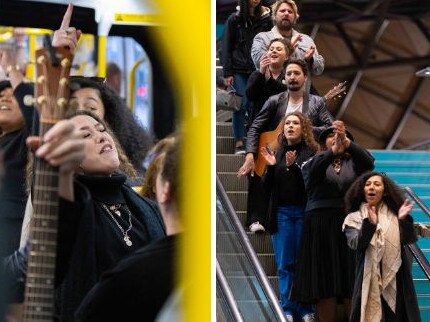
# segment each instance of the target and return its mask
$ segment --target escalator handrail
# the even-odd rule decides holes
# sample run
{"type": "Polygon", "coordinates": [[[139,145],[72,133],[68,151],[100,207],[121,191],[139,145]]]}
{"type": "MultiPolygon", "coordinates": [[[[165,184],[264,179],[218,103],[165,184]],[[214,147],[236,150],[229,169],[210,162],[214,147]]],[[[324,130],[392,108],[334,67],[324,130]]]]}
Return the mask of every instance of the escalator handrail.
{"type": "Polygon", "coordinates": [[[413,191],[410,187],[404,187],[404,191],[411,197],[429,218],[430,218],[430,210],[420,199],[413,191]]]}
{"type": "Polygon", "coordinates": [[[220,286],[228,306],[230,310],[230,312],[235,320],[235,322],[244,322],[243,318],[238,308],[237,304],[235,300],[232,292],[229,286],[226,278],[222,270],[222,269],[217,260],[216,263],[216,278],[219,285],[220,286]]]}
{"type": "MultiPolygon", "coordinates": [[[[416,243],[412,243],[414,244],[408,244],[407,246],[413,255],[416,260],[418,264],[424,272],[428,280],[429,279],[430,281],[430,264],[422,251],[416,243]]],[[[420,199],[412,190],[410,187],[405,187],[404,190],[417,204],[430,219],[430,210],[420,199]]]]}
{"type": "Polygon", "coordinates": [[[235,211],[220,180],[218,174],[216,177],[217,191],[220,195],[221,200],[226,208],[226,212],[232,225],[235,230],[246,255],[249,259],[263,290],[268,298],[270,304],[274,310],[275,313],[281,322],[286,322],[286,319],[284,315],[283,311],[275,294],[261,265],[253,248],[249,239],[238,218],[235,214],[235,211]]]}

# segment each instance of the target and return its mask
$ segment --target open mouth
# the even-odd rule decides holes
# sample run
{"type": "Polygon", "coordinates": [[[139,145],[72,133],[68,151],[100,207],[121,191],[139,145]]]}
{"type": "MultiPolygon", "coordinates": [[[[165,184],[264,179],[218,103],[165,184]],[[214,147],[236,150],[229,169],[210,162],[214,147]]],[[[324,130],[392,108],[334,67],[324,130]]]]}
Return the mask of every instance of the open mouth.
{"type": "Polygon", "coordinates": [[[0,111],[7,111],[11,110],[11,108],[5,105],[1,105],[0,107],[0,111]]]}
{"type": "Polygon", "coordinates": [[[105,144],[100,151],[100,155],[101,154],[108,152],[111,152],[113,149],[112,145],[110,144],[105,144]]]}
{"type": "Polygon", "coordinates": [[[289,130],[288,129],[287,134],[294,134],[294,130],[289,130]]]}

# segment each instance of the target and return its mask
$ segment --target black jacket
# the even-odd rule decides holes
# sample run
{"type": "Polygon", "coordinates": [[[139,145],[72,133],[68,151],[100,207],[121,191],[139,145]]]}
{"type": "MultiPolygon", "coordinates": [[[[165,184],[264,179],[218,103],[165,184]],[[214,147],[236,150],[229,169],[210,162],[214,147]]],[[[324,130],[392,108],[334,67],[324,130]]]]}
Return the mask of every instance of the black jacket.
{"type": "Polygon", "coordinates": [[[251,57],[251,48],[255,35],[263,31],[268,31],[273,27],[270,9],[261,16],[255,19],[248,19],[248,21],[242,21],[239,11],[231,14],[225,24],[221,56],[221,62],[223,66],[224,77],[231,76],[236,72],[249,74],[256,69],[251,57]]]}
{"type": "Polygon", "coordinates": [[[311,157],[315,154],[303,141],[298,144],[292,145],[284,145],[277,151],[276,156],[277,163],[273,166],[267,165],[265,173],[263,177],[263,181],[264,187],[269,196],[268,222],[269,224],[268,229],[271,234],[277,232],[277,207],[285,204],[299,206],[305,206],[306,202],[306,195],[305,186],[301,170],[301,166],[311,157]],[[296,160],[291,166],[287,167],[285,155],[287,151],[296,151],[297,155],[296,160]]]}
{"type": "MultiPolygon", "coordinates": [[[[246,148],[246,152],[257,153],[259,137],[261,133],[274,130],[285,115],[288,104],[288,90],[279,94],[272,96],[267,100],[262,109],[253,122],[247,133],[246,148]]],[[[308,109],[303,111],[303,114],[311,119],[313,126],[313,131],[316,138],[318,138],[320,132],[332,124],[333,118],[326,107],[325,100],[321,97],[310,94],[309,99],[308,109]]]]}
{"type": "Polygon", "coordinates": [[[285,71],[282,72],[277,79],[271,77],[267,81],[265,77],[259,70],[256,70],[249,76],[247,84],[246,93],[248,99],[250,103],[248,110],[248,122],[250,126],[261,110],[267,100],[270,96],[278,94],[287,90],[287,86],[281,82],[285,76],[285,71]]]}
{"type": "Polygon", "coordinates": [[[318,153],[304,165],[302,169],[308,197],[306,209],[308,211],[321,208],[344,208],[344,195],[350,186],[358,176],[367,171],[371,171],[374,167],[374,159],[368,151],[353,142],[352,141],[346,152],[350,153],[350,158],[345,158],[341,159],[341,171],[339,175],[335,173],[331,165],[335,157],[331,149],[326,150],[318,153]]]}

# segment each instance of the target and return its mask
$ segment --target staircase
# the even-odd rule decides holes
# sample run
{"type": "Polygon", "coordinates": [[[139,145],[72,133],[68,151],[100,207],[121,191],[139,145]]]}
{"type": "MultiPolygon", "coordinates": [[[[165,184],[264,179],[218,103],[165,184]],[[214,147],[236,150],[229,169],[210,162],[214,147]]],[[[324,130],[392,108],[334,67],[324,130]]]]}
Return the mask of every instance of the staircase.
{"type": "MultiPolygon", "coordinates": [[[[375,158],[376,171],[385,173],[401,186],[409,186],[420,198],[430,208],[430,152],[416,151],[397,151],[373,150],[370,151],[375,158]]],[[[234,141],[232,135],[232,130],[228,112],[219,111],[217,115],[216,140],[216,171],[227,193],[239,219],[245,226],[246,212],[247,178],[237,178],[236,173],[244,161],[244,156],[237,156],[233,154],[234,148],[234,141]]],[[[248,232],[249,238],[274,290],[278,295],[278,282],[275,262],[270,235],[266,233],[257,235],[248,232]]],[[[430,321],[430,283],[418,265],[414,260],[413,267],[413,276],[423,322],[430,321]]],[[[417,207],[414,207],[412,214],[416,222],[430,223],[430,218],[417,207]]],[[[421,238],[417,243],[430,261],[430,238],[421,238]]],[[[217,233],[217,239],[226,238],[221,233],[217,233]]],[[[227,256],[234,256],[234,254],[228,254],[227,256]]],[[[217,252],[217,256],[222,255],[217,252]]]]}

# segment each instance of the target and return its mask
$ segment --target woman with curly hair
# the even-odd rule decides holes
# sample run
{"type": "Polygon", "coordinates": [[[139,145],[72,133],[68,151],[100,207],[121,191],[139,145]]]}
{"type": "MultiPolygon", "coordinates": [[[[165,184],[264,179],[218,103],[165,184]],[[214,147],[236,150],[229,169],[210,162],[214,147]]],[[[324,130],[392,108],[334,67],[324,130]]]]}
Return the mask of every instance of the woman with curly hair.
{"type": "Polygon", "coordinates": [[[415,242],[417,238],[414,229],[413,220],[410,215],[413,205],[406,199],[398,186],[386,176],[376,172],[368,172],[359,177],[350,188],[345,196],[346,209],[349,214],[344,221],[343,227],[349,247],[356,251],[357,262],[355,282],[352,301],[351,322],[361,322],[400,321],[404,322],[421,321],[416,295],[410,269],[403,245],[415,242]]]}
{"type": "Polygon", "coordinates": [[[88,110],[105,120],[112,129],[130,161],[139,173],[143,173],[143,161],[146,154],[153,144],[153,140],[146,130],[142,127],[134,117],[131,111],[122,98],[109,88],[101,79],[89,77],[75,76],[70,77],[71,94],[69,103],[72,108],[79,110],[88,110]]]}
{"type": "Polygon", "coordinates": [[[313,137],[311,121],[300,112],[288,113],[285,119],[283,132],[278,139],[280,147],[276,153],[263,148],[261,152],[268,165],[263,180],[264,186],[270,198],[269,216],[269,230],[272,234],[273,247],[277,264],[281,305],[288,321],[292,321],[294,317],[311,321],[312,309],[307,306],[301,306],[296,302],[289,299],[290,292],[297,262],[304,219],[304,214],[306,202],[306,192],[301,170],[301,166],[318,151],[318,145],[313,137]]]}
{"type": "MultiPolygon", "coordinates": [[[[133,173],[133,168],[120,148],[108,126],[96,116],[86,111],[79,111],[67,120],[60,121],[49,130],[42,139],[38,137],[32,137],[27,141],[29,146],[36,150],[36,156],[59,168],[58,182],[59,210],[55,285],[56,291],[56,317],[62,321],[72,321],[76,309],[89,290],[97,283],[103,272],[111,268],[121,259],[152,242],[165,237],[165,229],[156,203],[137,194],[126,182],[127,177],[124,173],[133,173]]],[[[23,301],[23,286],[27,269],[27,255],[35,234],[28,239],[26,246],[17,251],[4,262],[5,272],[9,278],[12,302],[19,303],[23,301]]]]}

